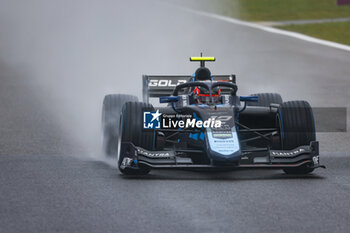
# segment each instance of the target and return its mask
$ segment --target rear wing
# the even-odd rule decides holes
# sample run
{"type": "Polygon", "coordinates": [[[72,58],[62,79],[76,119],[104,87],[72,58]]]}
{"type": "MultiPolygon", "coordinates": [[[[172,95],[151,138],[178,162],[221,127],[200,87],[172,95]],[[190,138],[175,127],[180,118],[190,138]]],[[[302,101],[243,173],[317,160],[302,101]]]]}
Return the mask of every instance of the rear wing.
{"type": "MultiPolygon", "coordinates": [[[[178,85],[190,81],[193,77],[189,75],[188,76],[184,75],[171,75],[167,76],[161,75],[143,75],[143,101],[147,103],[149,102],[149,98],[159,97],[164,96],[168,96],[172,95],[174,88],[178,85]]],[[[229,82],[236,83],[236,76],[232,74],[230,75],[213,75],[212,77],[213,81],[224,81],[229,82]]]]}

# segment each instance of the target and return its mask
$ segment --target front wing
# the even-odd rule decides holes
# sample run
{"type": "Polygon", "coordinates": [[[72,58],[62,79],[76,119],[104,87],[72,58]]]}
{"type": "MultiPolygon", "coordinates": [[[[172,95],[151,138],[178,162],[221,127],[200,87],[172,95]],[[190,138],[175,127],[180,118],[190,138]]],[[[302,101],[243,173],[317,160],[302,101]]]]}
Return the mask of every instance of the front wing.
{"type": "Polygon", "coordinates": [[[319,157],[319,145],[317,141],[313,141],[308,145],[298,147],[292,150],[273,150],[262,148],[255,148],[244,150],[242,150],[242,156],[239,163],[229,164],[215,164],[215,162],[211,162],[210,164],[195,164],[189,156],[192,153],[205,153],[200,150],[183,150],[177,149],[173,150],[151,151],[145,149],[134,145],[130,142],[122,142],[120,154],[121,152],[124,158],[121,164],[121,168],[138,168],[139,164],[155,169],[217,169],[219,170],[224,169],[226,170],[258,168],[279,169],[304,166],[307,166],[311,168],[316,168],[320,167],[325,168],[325,166],[320,164],[319,157]]]}

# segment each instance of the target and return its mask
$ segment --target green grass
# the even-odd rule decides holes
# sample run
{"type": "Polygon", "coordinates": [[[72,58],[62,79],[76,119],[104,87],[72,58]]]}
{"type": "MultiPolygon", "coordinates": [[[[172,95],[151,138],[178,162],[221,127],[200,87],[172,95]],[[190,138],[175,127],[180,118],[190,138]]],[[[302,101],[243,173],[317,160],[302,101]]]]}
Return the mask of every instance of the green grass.
{"type": "MultiPolygon", "coordinates": [[[[336,4],[337,0],[214,0],[167,0],[190,8],[219,14],[249,21],[273,21],[296,20],[319,19],[339,18],[350,17],[350,5],[339,6],[336,4]]],[[[297,32],[324,39],[346,44],[350,44],[350,22],[339,22],[337,23],[307,24],[308,25],[291,25],[279,27],[279,28],[297,32]]]]}
{"type": "Polygon", "coordinates": [[[340,43],[350,45],[350,22],[335,22],[333,23],[310,24],[300,25],[295,25],[281,26],[277,28],[298,32],[315,37],[340,43]]]}
{"type": "Polygon", "coordinates": [[[350,17],[350,5],[339,6],[336,4],[337,0],[167,0],[170,2],[195,9],[216,13],[249,21],[277,21],[288,20],[311,19],[350,17]]]}
{"type": "MultiPolygon", "coordinates": [[[[228,2],[238,2],[239,11],[237,16],[242,19],[250,21],[278,21],[287,20],[310,19],[336,18],[345,17],[350,17],[350,5],[337,6],[336,0],[235,0],[231,1],[225,0],[219,0],[227,3],[224,4],[228,4],[228,2]]],[[[234,9],[230,11],[237,15],[237,11],[238,10],[234,9]]],[[[222,10],[225,12],[228,13],[227,10],[222,10]]]]}

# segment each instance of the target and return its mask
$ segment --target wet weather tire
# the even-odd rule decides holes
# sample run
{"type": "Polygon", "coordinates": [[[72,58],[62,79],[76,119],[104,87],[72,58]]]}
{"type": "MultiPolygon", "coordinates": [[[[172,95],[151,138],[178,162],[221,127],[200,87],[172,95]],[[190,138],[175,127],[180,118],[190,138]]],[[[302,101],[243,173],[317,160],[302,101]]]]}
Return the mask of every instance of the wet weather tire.
{"type": "Polygon", "coordinates": [[[105,96],[103,102],[102,115],[103,150],[106,155],[113,157],[117,157],[117,152],[118,136],[121,110],[124,103],[131,101],[138,101],[138,98],[136,96],[121,94],[111,94],[105,96]]]}
{"type": "MultiPolygon", "coordinates": [[[[289,101],[281,104],[278,112],[278,116],[281,128],[281,135],[282,149],[287,150],[291,150],[303,145],[310,145],[310,141],[315,141],[316,138],[315,133],[315,127],[313,113],[312,109],[308,102],[304,101],[289,101]]],[[[283,169],[286,174],[306,174],[310,173],[315,169],[305,166],[300,167],[283,169]]]]}
{"type": "MultiPolygon", "coordinates": [[[[154,111],[154,107],[150,104],[139,102],[127,102],[124,106],[122,111],[120,132],[121,138],[120,137],[121,142],[132,142],[136,146],[138,146],[148,150],[152,150],[154,146],[154,133],[152,130],[148,131],[143,130],[143,111],[154,111]]],[[[121,173],[129,175],[144,175],[150,172],[150,168],[142,164],[138,164],[138,167],[132,168],[126,168],[122,169],[120,166],[124,158],[123,154],[119,152],[118,163],[119,168],[121,173]]]]}

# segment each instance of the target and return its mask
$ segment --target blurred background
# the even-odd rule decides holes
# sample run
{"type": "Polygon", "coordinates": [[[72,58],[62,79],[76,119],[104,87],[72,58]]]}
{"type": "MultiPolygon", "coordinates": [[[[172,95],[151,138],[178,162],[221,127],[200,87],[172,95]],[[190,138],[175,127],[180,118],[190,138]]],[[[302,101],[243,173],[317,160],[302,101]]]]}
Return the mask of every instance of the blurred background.
{"type": "MultiPolygon", "coordinates": [[[[350,138],[349,129],[350,81],[350,6],[347,0],[129,0],[0,0],[0,232],[233,232],[327,232],[347,232],[349,228],[350,138]],[[286,176],[280,171],[245,171],[226,173],[193,173],[182,171],[154,171],[143,179],[133,179],[120,176],[116,168],[107,164],[101,150],[101,111],[104,95],[114,93],[126,93],[141,97],[142,74],[180,74],[191,75],[199,64],[189,62],[189,56],[198,56],[202,51],[204,56],[216,56],[216,62],[207,64],[213,74],[237,74],[238,95],[266,92],[280,92],[284,100],[308,100],[313,107],[320,108],[338,107],[347,109],[347,132],[317,132],[317,138],[320,142],[321,160],[328,168],[306,177],[286,176]],[[302,33],[291,36],[290,32],[302,33]],[[306,39],[305,35],[314,37],[306,39]]],[[[328,123],[340,118],[332,111],[323,111],[323,123],[328,123]]]]}
{"type": "Polygon", "coordinates": [[[219,0],[214,2],[209,0],[190,0],[186,1],[180,0],[170,0],[173,2],[194,9],[198,9],[209,12],[253,22],[263,25],[269,26],[301,33],[315,37],[345,44],[350,44],[350,0],[292,0],[288,1],[274,0],[219,0]]]}

